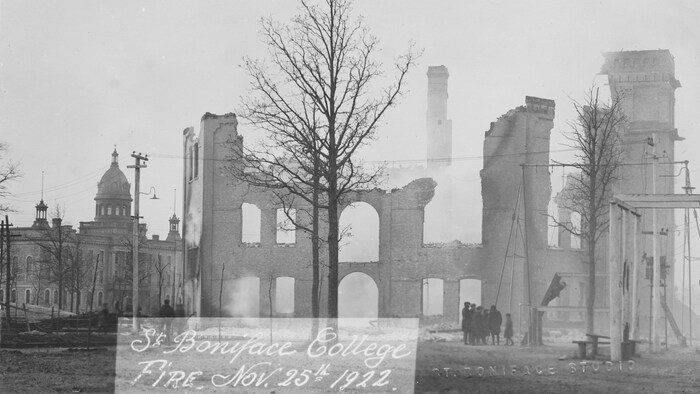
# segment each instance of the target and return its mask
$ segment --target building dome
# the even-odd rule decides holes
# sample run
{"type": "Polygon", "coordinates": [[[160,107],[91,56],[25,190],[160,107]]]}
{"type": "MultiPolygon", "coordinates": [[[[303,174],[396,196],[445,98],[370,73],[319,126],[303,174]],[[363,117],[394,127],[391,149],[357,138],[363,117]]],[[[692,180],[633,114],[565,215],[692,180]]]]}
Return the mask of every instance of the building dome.
{"type": "Polygon", "coordinates": [[[120,170],[118,162],[118,155],[116,148],[112,154],[112,162],[110,167],[105,173],[98,184],[98,190],[95,198],[96,204],[96,220],[116,220],[130,219],[130,211],[132,198],[130,192],[130,185],[124,173],[120,170]]]}

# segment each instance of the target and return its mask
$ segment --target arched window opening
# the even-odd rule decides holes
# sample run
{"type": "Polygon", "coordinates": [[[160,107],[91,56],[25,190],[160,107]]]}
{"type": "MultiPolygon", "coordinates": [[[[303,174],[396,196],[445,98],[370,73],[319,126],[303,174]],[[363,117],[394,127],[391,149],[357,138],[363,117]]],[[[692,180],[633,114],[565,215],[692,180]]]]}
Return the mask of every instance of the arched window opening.
{"type": "Polygon", "coordinates": [[[194,152],[193,147],[190,147],[189,152],[189,158],[188,175],[188,179],[191,181],[193,178],[194,157],[193,150],[194,152]]]}
{"type": "Polygon", "coordinates": [[[296,229],[293,223],[296,219],[296,210],[291,208],[290,208],[286,214],[284,209],[281,208],[276,211],[276,244],[294,244],[296,241],[296,229]]]}
{"type": "Polygon", "coordinates": [[[17,302],[17,291],[16,289],[12,289],[11,291],[11,295],[10,302],[15,303],[17,302]]]}
{"type": "Polygon", "coordinates": [[[275,312],[278,314],[283,314],[288,315],[294,313],[295,288],[295,279],[291,277],[277,277],[275,284],[275,312]]]}
{"type": "Polygon", "coordinates": [[[379,217],[375,209],[369,204],[362,202],[357,202],[348,206],[342,211],[339,221],[339,227],[342,234],[340,244],[339,261],[344,262],[379,262],[379,217]]]}
{"type": "Polygon", "coordinates": [[[193,170],[194,174],[194,178],[198,178],[198,165],[199,159],[198,161],[199,148],[198,143],[194,144],[193,154],[194,152],[193,163],[194,167],[193,170]]]}
{"type": "Polygon", "coordinates": [[[25,292],[25,304],[31,304],[31,291],[28,289],[26,289],[25,292]]]}
{"type": "Polygon", "coordinates": [[[98,293],[97,303],[98,307],[101,307],[103,303],[103,293],[101,292],[98,293]]]}
{"type": "Polygon", "coordinates": [[[107,207],[107,215],[110,216],[112,215],[112,207],[113,206],[109,205],[107,207]]]}
{"type": "Polygon", "coordinates": [[[44,300],[43,302],[45,306],[50,306],[50,290],[48,289],[46,289],[44,293],[44,300]]]}
{"type": "Polygon", "coordinates": [[[53,305],[57,305],[58,303],[58,292],[59,291],[55,290],[53,292],[53,305]]]}
{"type": "Polygon", "coordinates": [[[359,272],[355,272],[349,274],[342,279],[339,285],[338,292],[338,313],[340,318],[369,318],[376,319],[378,316],[378,288],[375,282],[369,275],[359,272]]]}
{"type": "Polygon", "coordinates": [[[25,276],[28,282],[31,278],[32,274],[34,271],[34,264],[32,256],[27,256],[26,259],[26,267],[25,276]]]}
{"type": "Polygon", "coordinates": [[[432,316],[443,315],[443,308],[444,290],[443,279],[434,278],[423,279],[422,294],[423,306],[422,310],[424,316],[432,316]]]}
{"type": "Polygon", "coordinates": [[[261,210],[253,204],[247,203],[243,203],[241,207],[242,219],[242,243],[260,243],[261,237],[261,210]]]}

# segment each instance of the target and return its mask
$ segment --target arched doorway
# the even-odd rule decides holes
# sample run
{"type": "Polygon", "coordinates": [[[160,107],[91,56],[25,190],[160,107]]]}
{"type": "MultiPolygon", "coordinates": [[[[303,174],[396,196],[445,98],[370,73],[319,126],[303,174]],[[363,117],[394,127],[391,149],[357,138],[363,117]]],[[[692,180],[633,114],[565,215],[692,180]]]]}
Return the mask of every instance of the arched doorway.
{"type": "Polygon", "coordinates": [[[340,318],[365,318],[376,319],[378,316],[378,288],[375,282],[369,275],[359,272],[355,272],[347,275],[340,281],[339,288],[338,313],[340,318]]]}

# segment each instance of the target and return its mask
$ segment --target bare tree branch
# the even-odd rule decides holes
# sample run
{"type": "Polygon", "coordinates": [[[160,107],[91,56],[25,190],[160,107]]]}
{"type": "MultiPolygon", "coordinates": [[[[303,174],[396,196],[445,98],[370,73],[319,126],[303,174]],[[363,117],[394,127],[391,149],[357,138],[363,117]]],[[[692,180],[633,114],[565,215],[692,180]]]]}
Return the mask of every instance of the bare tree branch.
{"type": "Polygon", "coordinates": [[[383,73],[382,64],[374,60],[379,46],[378,38],[370,34],[361,18],[353,19],[351,5],[348,0],[325,0],[321,6],[302,0],[299,14],[286,25],[267,19],[261,20],[261,36],[269,51],[269,63],[245,57],[243,65],[251,80],[248,94],[241,99],[242,105],[239,113],[251,125],[265,133],[266,140],[255,147],[243,146],[242,138],[230,142],[232,155],[226,168],[234,180],[271,191],[288,213],[290,208],[310,213],[313,223],[299,223],[296,218],[292,221],[298,228],[311,234],[314,243],[313,258],[315,284],[319,260],[317,256],[320,240],[318,221],[322,212],[328,229],[325,242],[328,249],[329,281],[329,315],[337,318],[338,256],[339,242],[343,234],[339,226],[339,209],[348,193],[376,188],[384,168],[369,168],[357,159],[357,151],[375,138],[380,121],[388,109],[396,104],[404,89],[405,78],[419,55],[412,47],[396,61],[394,81],[382,87],[383,73]]]}
{"type": "Polygon", "coordinates": [[[571,99],[577,118],[569,123],[570,129],[565,135],[571,148],[576,149],[575,173],[570,173],[563,189],[556,198],[559,207],[579,214],[581,218],[581,228],[576,228],[570,223],[556,222],[572,234],[580,236],[587,248],[589,272],[587,299],[587,331],[594,332],[595,281],[597,244],[601,236],[606,233],[609,224],[608,213],[613,184],[620,179],[620,166],[622,158],[621,134],[625,131],[626,118],[621,107],[625,96],[620,92],[612,96],[610,103],[601,101],[597,87],[592,87],[587,93],[583,102],[571,99]]]}

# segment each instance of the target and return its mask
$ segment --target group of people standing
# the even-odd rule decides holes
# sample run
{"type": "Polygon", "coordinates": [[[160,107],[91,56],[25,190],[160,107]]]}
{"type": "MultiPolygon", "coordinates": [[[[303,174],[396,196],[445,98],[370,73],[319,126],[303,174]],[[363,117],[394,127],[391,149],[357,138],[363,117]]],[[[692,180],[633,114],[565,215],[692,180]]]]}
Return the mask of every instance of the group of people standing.
{"type": "MultiPolygon", "coordinates": [[[[464,336],[464,344],[479,345],[484,345],[488,344],[488,337],[491,336],[491,345],[500,345],[500,338],[501,326],[503,322],[501,312],[497,310],[495,305],[491,306],[490,310],[485,309],[469,302],[465,302],[462,311],[462,329],[464,336]]],[[[515,344],[512,339],[513,333],[513,324],[509,313],[507,313],[506,318],[504,336],[506,340],[506,346],[515,344]]]]}

